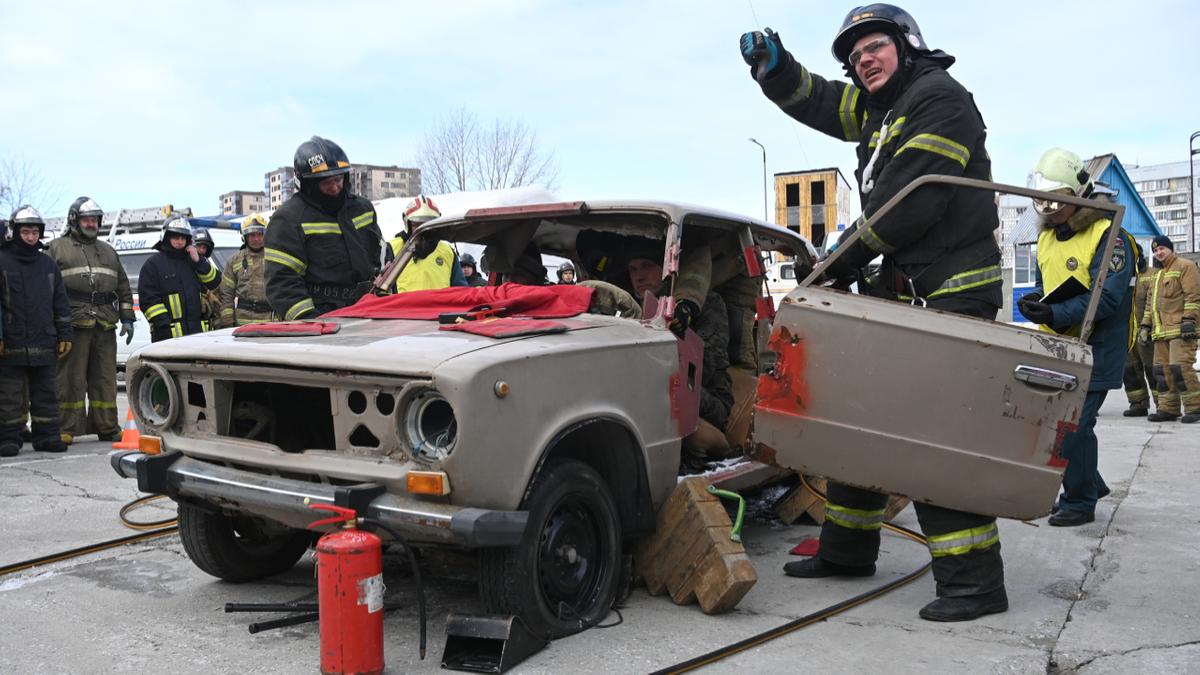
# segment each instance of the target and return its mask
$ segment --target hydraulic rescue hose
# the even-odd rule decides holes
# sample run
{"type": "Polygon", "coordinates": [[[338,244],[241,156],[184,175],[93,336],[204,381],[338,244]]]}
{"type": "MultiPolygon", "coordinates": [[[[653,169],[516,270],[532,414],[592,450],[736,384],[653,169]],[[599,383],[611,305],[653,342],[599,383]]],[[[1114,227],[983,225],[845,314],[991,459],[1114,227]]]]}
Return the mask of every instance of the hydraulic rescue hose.
{"type": "Polygon", "coordinates": [[[151,530],[176,525],[178,521],[176,516],[160,520],[140,522],[131,520],[127,517],[128,513],[153,501],[168,498],[164,494],[153,494],[140,497],[122,506],[119,512],[119,517],[123,525],[133,530],[151,530]]]}
{"type": "Polygon", "coordinates": [[[412,548],[404,537],[392,527],[385,523],[376,519],[363,517],[358,520],[364,525],[381,529],[385,531],[404,547],[413,573],[418,597],[419,619],[420,625],[419,632],[419,651],[420,659],[424,660],[426,653],[426,611],[425,598],[420,568],[412,548]]]}
{"type": "MultiPolygon", "coordinates": [[[[685,673],[714,663],[728,657],[824,620],[886,594],[915,580],[931,568],[932,562],[927,562],[923,566],[904,576],[863,593],[744,639],[660,670],[655,671],[654,675],[685,673]]],[[[885,528],[922,544],[927,544],[927,539],[919,533],[891,523],[883,523],[885,528]]],[[[803,488],[825,502],[826,496],[811,486],[801,473],[800,477],[803,488]]]]}
{"type": "Polygon", "coordinates": [[[129,512],[151,501],[166,497],[163,495],[148,495],[136,499],[122,506],[119,513],[120,520],[127,528],[143,531],[140,533],[50,554],[36,558],[0,567],[0,576],[26,570],[35,567],[65,560],[126,545],[146,541],[178,532],[177,518],[169,518],[157,521],[142,522],[132,521],[126,517],[129,512]]]}

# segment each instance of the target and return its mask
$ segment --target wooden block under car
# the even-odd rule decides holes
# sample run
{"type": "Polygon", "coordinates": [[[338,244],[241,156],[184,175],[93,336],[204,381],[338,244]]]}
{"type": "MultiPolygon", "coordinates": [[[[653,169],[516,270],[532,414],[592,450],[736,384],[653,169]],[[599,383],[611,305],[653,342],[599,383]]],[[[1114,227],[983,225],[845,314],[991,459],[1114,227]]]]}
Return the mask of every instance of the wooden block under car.
{"type": "Polygon", "coordinates": [[[676,604],[698,603],[705,613],[713,614],[727,611],[736,606],[757,580],[757,574],[741,543],[729,540],[732,524],[720,500],[707,491],[709,483],[704,477],[691,477],[681,481],[658,514],[656,533],[642,540],[635,553],[635,569],[653,596],[668,593],[676,604]]]}
{"type": "MultiPolygon", "coordinates": [[[[777,514],[785,523],[792,524],[806,512],[818,524],[822,524],[824,520],[824,501],[804,488],[804,485],[798,485],[783,498],[774,507],[777,514]]],[[[884,521],[890,521],[912,502],[908,498],[892,495],[885,509],[884,521]]],[[[819,492],[824,493],[827,486],[826,479],[817,477],[805,476],[808,483],[819,492]]]]}

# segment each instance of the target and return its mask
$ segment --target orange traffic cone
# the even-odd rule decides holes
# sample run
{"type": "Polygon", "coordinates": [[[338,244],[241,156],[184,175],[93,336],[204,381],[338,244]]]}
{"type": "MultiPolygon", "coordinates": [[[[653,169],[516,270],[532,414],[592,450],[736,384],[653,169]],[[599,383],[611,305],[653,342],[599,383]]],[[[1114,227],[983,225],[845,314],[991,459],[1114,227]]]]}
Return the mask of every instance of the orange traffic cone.
{"type": "Polygon", "coordinates": [[[121,440],[113,444],[112,449],[138,450],[140,435],[131,409],[128,409],[127,420],[123,428],[121,440]]]}

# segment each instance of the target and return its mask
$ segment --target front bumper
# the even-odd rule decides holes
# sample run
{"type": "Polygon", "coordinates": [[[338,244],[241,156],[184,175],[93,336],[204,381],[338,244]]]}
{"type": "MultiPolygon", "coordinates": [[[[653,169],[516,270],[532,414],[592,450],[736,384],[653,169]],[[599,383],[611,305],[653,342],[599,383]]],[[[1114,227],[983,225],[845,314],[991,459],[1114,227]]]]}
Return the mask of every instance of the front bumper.
{"type": "Polygon", "coordinates": [[[357,509],[360,515],[379,520],[394,528],[412,542],[449,544],[471,547],[501,547],[519,545],[529,514],[524,511],[501,511],[423,502],[408,496],[386,493],[381,486],[369,483],[347,486],[337,486],[245,471],[182,456],[179,452],[149,455],[134,451],[117,451],[110,454],[110,463],[119,476],[137,479],[139,491],[189,500],[198,500],[213,506],[267,518],[298,529],[306,528],[310,523],[328,516],[327,512],[311,510],[308,504],[328,504],[357,509]]]}

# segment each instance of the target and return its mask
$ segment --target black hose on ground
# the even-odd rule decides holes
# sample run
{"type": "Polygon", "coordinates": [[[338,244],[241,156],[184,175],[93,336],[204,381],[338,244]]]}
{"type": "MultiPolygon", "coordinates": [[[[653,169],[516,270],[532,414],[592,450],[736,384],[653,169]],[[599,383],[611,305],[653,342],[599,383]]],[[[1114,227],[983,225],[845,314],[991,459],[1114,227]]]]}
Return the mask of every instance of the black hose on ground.
{"type": "Polygon", "coordinates": [[[121,546],[148,540],[176,533],[178,529],[177,525],[165,528],[147,531],[140,533],[55,553],[24,561],[0,567],[0,576],[21,571],[35,567],[121,546]]]}
{"type": "Polygon", "coordinates": [[[420,659],[424,660],[426,653],[426,611],[425,598],[420,568],[412,548],[404,537],[392,527],[381,521],[370,518],[360,518],[361,525],[383,529],[395,540],[402,545],[407,554],[414,577],[418,596],[419,618],[420,624],[419,651],[420,659]]]}
{"type": "Polygon", "coordinates": [[[177,517],[166,518],[161,520],[140,522],[131,520],[127,517],[128,513],[149,503],[161,499],[166,499],[167,495],[153,494],[140,497],[122,506],[119,512],[119,517],[123,525],[133,530],[149,530],[176,525],[177,517]]]}

